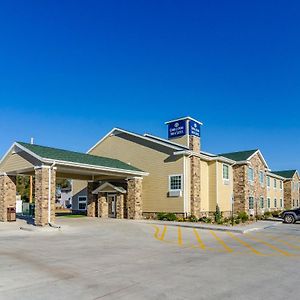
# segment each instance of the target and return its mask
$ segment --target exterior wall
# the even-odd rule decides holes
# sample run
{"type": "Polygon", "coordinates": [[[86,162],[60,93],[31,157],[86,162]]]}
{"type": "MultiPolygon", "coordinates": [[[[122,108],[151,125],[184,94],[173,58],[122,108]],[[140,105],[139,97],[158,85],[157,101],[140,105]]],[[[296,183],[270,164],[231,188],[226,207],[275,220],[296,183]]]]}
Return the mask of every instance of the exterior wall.
{"type": "Polygon", "coordinates": [[[4,172],[11,172],[16,170],[20,170],[30,168],[34,167],[33,166],[29,161],[22,157],[18,154],[13,154],[15,155],[9,155],[1,165],[1,171],[4,172]]]}
{"type": "Polygon", "coordinates": [[[232,207],[231,202],[232,204],[233,190],[233,171],[232,167],[229,166],[229,180],[224,180],[223,177],[223,163],[221,162],[216,162],[217,168],[218,168],[217,175],[216,175],[218,179],[217,184],[217,202],[219,206],[221,211],[229,213],[232,211],[232,207]]]}
{"type": "Polygon", "coordinates": [[[210,211],[209,200],[210,200],[209,189],[210,178],[209,177],[209,166],[208,162],[201,160],[201,192],[200,190],[201,196],[201,203],[200,208],[201,214],[210,211]]]}
{"type": "Polygon", "coordinates": [[[184,136],[176,138],[173,138],[169,140],[171,141],[178,144],[188,147],[189,147],[189,137],[188,135],[184,135],[184,136]]]}
{"type": "Polygon", "coordinates": [[[234,213],[245,211],[250,214],[255,214],[257,209],[259,213],[259,203],[262,196],[266,202],[267,196],[267,192],[266,181],[267,171],[265,166],[262,160],[258,154],[255,154],[249,161],[249,165],[237,165],[233,167],[234,173],[234,213]],[[254,181],[250,182],[248,178],[248,169],[249,167],[253,168],[254,172],[254,181]],[[254,207],[251,211],[249,208],[249,197],[254,197],[254,207]],[[260,170],[264,172],[264,180],[263,184],[260,183],[259,178],[259,174],[260,170]]]}
{"type": "Polygon", "coordinates": [[[184,213],[184,197],[168,197],[169,187],[169,175],[184,174],[184,157],[173,156],[173,150],[147,141],[135,140],[132,137],[125,135],[112,136],[108,137],[101,143],[97,147],[92,150],[90,154],[114,158],[131,164],[145,171],[149,172],[149,176],[144,177],[143,182],[143,213],[162,212],[184,213]]]}
{"type": "Polygon", "coordinates": [[[142,178],[133,178],[128,180],[128,186],[127,205],[128,219],[141,219],[142,217],[142,209],[143,205],[142,198],[142,178]]]}
{"type": "Polygon", "coordinates": [[[286,180],[284,183],[284,191],[285,207],[286,209],[299,207],[300,203],[299,190],[300,182],[299,177],[297,173],[295,173],[292,179],[286,180]],[[298,189],[297,187],[298,185],[298,189]]]}
{"type": "Polygon", "coordinates": [[[82,196],[86,196],[87,198],[87,181],[79,180],[73,180],[72,183],[72,195],[73,193],[72,200],[72,211],[75,212],[84,212],[81,210],[79,210],[78,199],[78,197],[82,196]]]}
{"type": "Polygon", "coordinates": [[[5,222],[7,221],[7,208],[10,207],[16,208],[16,177],[14,176],[9,176],[5,174],[1,175],[0,176],[0,221],[5,222]]]}
{"type": "MultiPolygon", "coordinates": [[[[48,210],[49,188],[49,168],[44,167],[40,167],[35,169],[35,225],[40,226],[44,226],[48,224],[48,210]]],[[[55,222],[55,205],[56,183],[56,172],[55,168],[50,171],[51,177],[51,208],[50,222],[55,222]]]]}
{"type": "Polygon", "coordinates": [[[198,218],[200,217],[201,201],[201,162],[199,157],[193,156],[190,159],[191,182],[190,189],[190,197],[191,215],[192,215],[198,218]]]}
{"type": "Polygon", "coordinates": [[[283,181],[283,180],[277,178],[270,175],[270,187],[267,187],[267,197],[265,200],[263,212],[266,211],[271,210],[269,211],[278,210],[283,210],[286,205],[284,197],[284,183],[282,183],[282,189],[280,189],[280,181],[284,182],[283,181]],[[274,182],[275,178],[277,181],[277,185],[275,189],[274,185],[274,182]],[[268,197],[270,200],[270,208],[268,208],[268,197]],[[282,198],[283,205],[281,208],[280,198],[281,200],[282,198]],[[275,198],[277,202],[277,203],[276,207],[275,205],[275,198]]]}

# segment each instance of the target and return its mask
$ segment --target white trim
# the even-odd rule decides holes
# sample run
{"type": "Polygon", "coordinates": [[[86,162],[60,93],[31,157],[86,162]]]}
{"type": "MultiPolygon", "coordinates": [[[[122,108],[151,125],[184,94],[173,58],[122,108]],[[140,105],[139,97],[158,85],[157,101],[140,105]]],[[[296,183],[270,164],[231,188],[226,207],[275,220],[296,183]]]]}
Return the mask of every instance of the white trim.
{"type": "Polygon", "coordinates": [[[146,137],[156,140],[161,141],[161,142],[173,145],[176,147],[181,148],[188,150],[189,149],[188,146],[180,145],[182,144],[175,143],[169,140],[165,139],[149,134],[146,133],[142,136],[146,137]]]}
{"type": "Polygon", "coordinates": [[[200,124],[201,125],[203,125],[203,123],[195,119],[190,117],[191,116],[187,116],[185,117],[180,118],[176,119],[175,119],[165,122],[166,125],[173,122],[184,120],[191,120],[200,124]]]}
{"type": "Polygon", "coordinates": [[[7,155],[8,157],[8,155],[13,149],[16,144],[17,143],[13,143],[11,147],[9,149],[2,157],[0,161],[0,166],[5,159],[7,155]]]}
{"type": "Polygon", "coordinates": [[[123,133],[136,137],[152,142],[159,144],[172,149],[177,150],[182,150],[183,146],[177,147],[170,145],[169,141],[167,139],[167,142],[162,142],[154,140],[154,138],[149,138],[146,136],[138,134],[125,130],[118,128],[113,128],[112,130],[101,139],[92,147],[87,151],[87,153],[91,152],[94,149],[108,137],[108,136],[113,135],[117,135],[118,131],[119,133],[123,133]]]}
{"type": "Polygon", "coordinates": [[[253,158],[256,154],[260,154],[259,155],[265,165],[265,167],[269,169],[268,165],[262,154],[260,150],[258,150],[252,154],[247,160],[251,160],[252,156],[253,158]]]}
{"type": "Polygon", "coordinates": [[[87,196],[81,195],[80,197],[80,194],[77,198],[77,210],[82,211],[86,211],[87,209],[87,196]],[[79,202],[83,202],[84,201],[79,201],[79,198],[85,198],[85,202],[86,206],[85,209],[80,209],[79,206],[79,202]]]}
{"type": "Polygon", "coordinates": [[[99,187],[92,192],[92,194],[98,194],[100,192],[108,192],[102,189],[106,188],[108,186],[115,190],[116,191],[120,193],[125,194],[126,192],[126,190],[124,188],[120,187],[118,187],[108,182],[103,183],[100,187],[99,187]]]}
{"type": "Polygon", "coordinates": [[[222,163],[222,177],[223,181],[230,181],[230,174],[229,169],[230,171],[230,165],[226,163],[222,163]],[[228,167],[228,178],[224,178],[224,166],[228,167]]]}
{"type": "Polygon", "coordinates": [[[171,174],[170,176],[169,174],[168,189],[169,192],[174,191],[182,191],[183,189],[183,174],[171,174]],[[181,189],[171,189],[171,177],[175,177],[176,176],[180,176],[181,178],[181,189]]]}

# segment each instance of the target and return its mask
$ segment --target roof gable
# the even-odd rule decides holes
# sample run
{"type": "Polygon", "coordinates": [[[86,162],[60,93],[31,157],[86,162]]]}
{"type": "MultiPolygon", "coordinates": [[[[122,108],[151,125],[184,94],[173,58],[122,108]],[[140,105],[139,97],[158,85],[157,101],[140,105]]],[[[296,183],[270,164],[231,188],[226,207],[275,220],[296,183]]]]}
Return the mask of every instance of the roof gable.
{"type": "Polygon", "coordinates": [[[19,145],[24,148],[28,150],[41,158],[60,161],[89,165],[93,166],[97,166],[133,171],[143,172],[143,171],[131,165],[125,163],[119,160],[105,157],[97,156],[92,155],[83,153],[48,147],[38,145],[34,144],[30,144],[22,142],[17,142],[16,145],[19,145]]]}
{"type": "Polygon", "coordinates": [[[236,152],[224,153],[218,155],[221,156],[237,161],[245,161],[249,159],[252,156],[259,150],[257,149],[253,150],[241,151],[236,152]]]}
{"type": "Polygon", "coordinates": [[[284,170],[280,171],[273,171],[271,172],[277,175],[281,176],[287,179],[289,179],[294,178],[292,177],[296,174],[294,173],[298,173],[297,170],[284,170]]]}

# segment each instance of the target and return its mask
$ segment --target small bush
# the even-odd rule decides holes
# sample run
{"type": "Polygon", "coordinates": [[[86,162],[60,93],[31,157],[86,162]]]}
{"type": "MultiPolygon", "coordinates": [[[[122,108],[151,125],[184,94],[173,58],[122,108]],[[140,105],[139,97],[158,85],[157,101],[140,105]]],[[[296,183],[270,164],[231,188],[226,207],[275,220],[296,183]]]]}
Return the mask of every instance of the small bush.
{"type": "Polygon", "coordinates": [[[216,212],[214,214],[215,218],[215,222],[219,224],[220,221],[221,223],[222,217],[222,211],[221,213],[218,203],[216,206],[216,212]]]}
{"type": "Polygon", "coordinates": [[[236,224],[240,224],[240,219],[235,219],[234,222],[236,224]]]}
{"type": "Polygon", "coordinates": [[[212,219],[208,217],[203,217],[198,220],[201,222],[208,223],[212,223],[212,219]]]}
{"type": "Polygon", "coordinates": [[[265,212],[264,213],[265,218],[267,218],[271,216],[272,215],[271,212],[267,211],[265,212]]]}
{"type": "Polygon", "coordinates": [[[193,215],[191,215],[188,219],[189,222],[197,222],[198,220],[198,218],[193,215]]]}
{"type": "Polygon", "coordinates": [[[247,213],[245,212],[240,212],[239,211],[238,216],[237,218],[241,220],[243,224],[244,223],[247,222],[249,219],[249,217],[247,213]]]}
{"type": "Polygon", "coordinates": [[[166,213],[161,212],[157,213],[157,218],[158,220],[169,221],[176,221],[177,219],[176,215],[173,213],[166,213]]]}

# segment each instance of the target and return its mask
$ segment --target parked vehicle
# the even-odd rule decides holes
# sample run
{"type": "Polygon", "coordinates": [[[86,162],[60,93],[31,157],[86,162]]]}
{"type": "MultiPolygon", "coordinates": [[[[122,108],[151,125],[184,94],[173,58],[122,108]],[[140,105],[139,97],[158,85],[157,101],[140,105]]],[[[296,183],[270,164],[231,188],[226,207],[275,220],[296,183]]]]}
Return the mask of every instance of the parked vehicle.
{"type": "Polygon", "coordinates": [[[296,222],[296,221],[300,221],[300,208],[295,208],[297,209],[287,210],[285,211],[279,216],[283,219],[284,223],[292,224],[296,222]]]}

